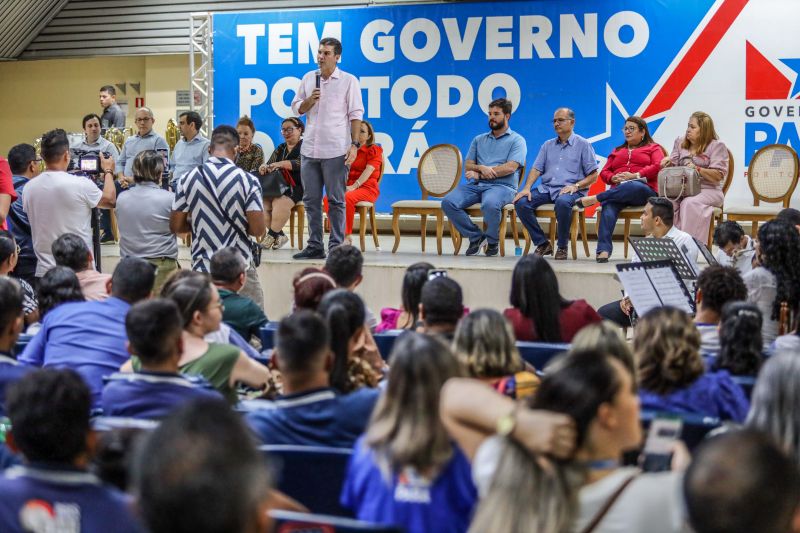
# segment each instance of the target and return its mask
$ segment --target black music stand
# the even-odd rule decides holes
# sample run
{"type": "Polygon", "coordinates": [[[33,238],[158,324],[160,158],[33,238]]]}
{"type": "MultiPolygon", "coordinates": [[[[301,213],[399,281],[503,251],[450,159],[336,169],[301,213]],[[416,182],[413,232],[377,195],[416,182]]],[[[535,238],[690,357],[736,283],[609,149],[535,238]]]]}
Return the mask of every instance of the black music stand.
{"type": "Polygon", "coordinates": [[[678,273],[681,279],[693,281],[697,279],[697,273],[685,254],[681,251],[673,240],[668,238],[645,238],[629,237],[629,241],[641,262],[647,262],[669,260],[673,262],[678,273]]]}
{"type": "Polygon", "coordinates": [[[691,314],[695,313],[696,309],[694,300],[686,286],[672,260],[660,260],[616,265],[619,278],[638,315],[642,316],[651,309],[664,306],[672,306],[691,314]]]}

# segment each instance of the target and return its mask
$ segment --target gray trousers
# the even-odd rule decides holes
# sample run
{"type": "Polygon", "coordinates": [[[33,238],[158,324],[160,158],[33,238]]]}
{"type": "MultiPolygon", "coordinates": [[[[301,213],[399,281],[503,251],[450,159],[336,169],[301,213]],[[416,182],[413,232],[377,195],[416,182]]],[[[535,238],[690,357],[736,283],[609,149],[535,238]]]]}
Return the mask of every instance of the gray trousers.
{"type": "Polygon", "coordinates": [[[264,296],[263,291],[256,268],[252,262],[246,272],[246,281],[244,287],[238,292],[243,296],[245,296],[251,299],[263,310],[264,308],[264,296]]]}
{"type": "Polygon", "coordinates": [[[328,212],[330,224],[329,250],[341,244],[344,238],[345,222],[345,193],[347,174],[347,170],[344,164],[346,155],[328,159],[311,158],[301,155],[301,175],[304,191],[303,200],[308,218],[309,235],[307,247],[314,249],[323,249],[322,203],[323,185],[328,198],[328,212]]]}

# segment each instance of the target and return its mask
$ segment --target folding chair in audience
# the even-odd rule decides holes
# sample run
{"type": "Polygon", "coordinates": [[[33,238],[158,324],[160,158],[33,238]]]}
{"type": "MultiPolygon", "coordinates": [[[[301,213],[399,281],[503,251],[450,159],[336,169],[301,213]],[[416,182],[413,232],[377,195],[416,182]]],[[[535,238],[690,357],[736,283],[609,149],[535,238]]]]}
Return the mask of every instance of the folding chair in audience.
{"type": "Polygon", "coordinates": [[[407,330],[391,330],[373,334],[373,337],[379,350],[381,357],[387,362],[394,344],[399,335],[405,332],[407,330]]]}
{"type": "Polygon", "coordinates": [[[676,417],[681,419],[683,424],[680,437],[690,451],[702,442],[708,434],[720,427],[723,424],[719,418],[693,414],[661,412],[649,411],[642,411],[640,415],[640,419],[643,429],[649,429],[651,421],[659,416],[676,417]]]}
{"type": "Polygon", "coordinates": [[[348,463],[353,451],[347,448],[283,445],[268,445],[259,447],[269,458],[275,469],[276,488],[303,504],[315,513],[328,514],[339,516],[352,516],[351,512],[341,507],[339,501],[348,463]]]}
{"type": "Polygon", "coordinates": [[[752,376],[731,376],[732,381],[741,387],[748,399],[751,399],[752,392],[756,382],[756,377],[752,376]]]}
{"type": "Polygon", "coordinates": [[[260,328],[259,334],[261,345],[262,352],[269,349],[273,349],[275,344],[274,337],[276,332],[278,328],[279,322],[269,322],[265,325],[260,328]]]}
{"type": "Polygon", "coordinates": [[[275,522],[275,533],[306,533],[313,532],[336,533],[402,533],[401,529],[395,526],[377,524],[346,518],[325,515],[301,513],[286,511],[270,511],[269,515],[275,522]]]}
{"type": "Polygon", "coordinates": [[[570,344],[566,343],[522,342],[524,341],[517,341],[516,345],[521,357],[538,370],[543,370],[552,359],[558,355],[567,351],[570,349],[570,344]]]}
{"type": "Polygon", "coordinates": [[[19,356],[23,352],[25,348],[32,339],[32,335],[27,335],[23,334],[18,337],[13,353],[15,356],[19,356]]]}

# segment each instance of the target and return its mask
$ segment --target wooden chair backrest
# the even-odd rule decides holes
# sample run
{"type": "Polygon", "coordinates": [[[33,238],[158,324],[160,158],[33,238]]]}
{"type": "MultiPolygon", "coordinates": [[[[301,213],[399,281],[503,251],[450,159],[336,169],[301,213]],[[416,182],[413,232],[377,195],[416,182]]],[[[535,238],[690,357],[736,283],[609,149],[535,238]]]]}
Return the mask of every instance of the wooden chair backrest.
{"type": "Polygon", "coordinates": [[[429,147],[419,160],[417,175],[420,188],[422,192],[422,198],[426,200],[427,196],[442,197],[455,188],[461,176],[462,166],[462,157],[459,149],[451,144],[439,144],[429,147]]]}
{"type": "Polygon", "coordinates": [[[748,183],[754,198],[755,207],[762,201],[769,203],[782,203],[784,207],[789,207],[789,201],[798,183],[798,156],[794,149],[784,144],[771,144],[760,149],[753,155],[748,168],[748,183]]]}

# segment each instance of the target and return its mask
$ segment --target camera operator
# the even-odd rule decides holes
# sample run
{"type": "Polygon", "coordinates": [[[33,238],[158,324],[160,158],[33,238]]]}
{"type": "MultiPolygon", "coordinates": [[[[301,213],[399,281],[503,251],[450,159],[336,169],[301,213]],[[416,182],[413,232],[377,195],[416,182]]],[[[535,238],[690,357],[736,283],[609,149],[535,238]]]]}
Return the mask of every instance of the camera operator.
{"type": "Polygon", "coordinates": [[[83,117],[82,122],[82,127],[85,133],[85,138],[81,143],[71,148],[73,164],[74,168],[78,168],[78,159],[80,155],[85,154],[93,153],[98,155],[102,152],[107,152],[113,157],[115,161],[119,159],[119,152],[114,144],[101,136],[101,124],[99,116],[92,113],[83,117]]]}
{"type": "Polygon", "coordinates": [[[41,153],[47,169],[35,179],[26,185],[23,200],[23,208],[30,222],[34,249],[38,260],[35,276],[39,278],[56,264],[51,249],[52,243],[63,233],[74,233],[81,237],[90,249],[92,249],[91,217],[93,208],[114,208],[116,201],[116,193],[114,185],[114,158],[101,153],[99,156],[104,188],[100,191],[94,181],[83,176],[66,173],[70,163],[69,143],[66,133],[63,129],[55,129],[44,134],[41,143],[41,153]]]}

